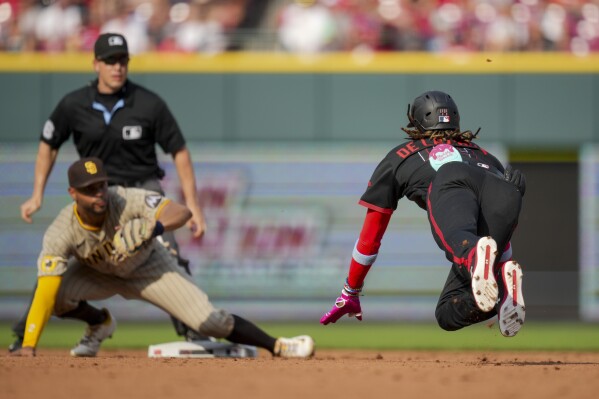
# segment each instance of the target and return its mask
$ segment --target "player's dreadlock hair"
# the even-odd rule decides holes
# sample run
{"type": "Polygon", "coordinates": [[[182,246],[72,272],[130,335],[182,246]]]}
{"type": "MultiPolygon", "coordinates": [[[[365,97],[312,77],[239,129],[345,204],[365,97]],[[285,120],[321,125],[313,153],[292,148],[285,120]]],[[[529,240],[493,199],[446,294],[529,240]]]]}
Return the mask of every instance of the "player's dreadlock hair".
{"type": "Polygon", "coordinates": [[[415,140],[422,139],[450,139],[456,141],[469,142],[477,138],[480,128],[474,133],[470,130],[464,131],[460,131],[459,129],[447,130],[429,130],[421,131],[417,129],[408,129],[402,127],[401,129],[409,135],[409,139],[415,140]]]}
{"type": "Polygon", "coordinates": [[[409,120],[408,128],[402,128],[403,131],[407,133],[410,139],[448,139],[469,142],[476,138],[480,130],[480,127],[474,134],[471,130],[463,131],[460,130],[460,117],[457,106],[451,96],[443,92],[437,91],[428,91],[419,96],[414,99],[413,103],[408,105],[408,109],[407,116],[409,120]]]}

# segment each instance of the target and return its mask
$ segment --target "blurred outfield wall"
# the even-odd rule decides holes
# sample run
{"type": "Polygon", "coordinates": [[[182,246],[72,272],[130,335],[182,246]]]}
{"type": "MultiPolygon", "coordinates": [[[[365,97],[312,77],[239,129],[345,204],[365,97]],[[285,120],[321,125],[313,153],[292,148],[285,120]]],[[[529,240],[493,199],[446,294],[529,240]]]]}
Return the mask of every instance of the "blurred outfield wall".
{"type": "MultiPolygon", "coordinates": [[[[259,54],[242,52],[214,56],[194,54],[161,54],[135,56],[130,63],[130,78],[162,95],[167,101],[189,139],[205,142],[270,141],[336,142],[343,141],[396,140],[400,126],[405,123],[407,104],[421,92],[433,89],[450,92],[460,107],[463,128],[475,130],[480,126],[486,140],[501,142],[509,146],[548,147],[577,146],[572,140],[599,141],[599,117],[599,54],[582,58],[567,54],[544,53],[534,54],[496,54],[474,53],[447,55],[414,53],[332,54],[316,57],[304,57],[282,54],[259,54]]],[[[0,54],[0,120],[2,124],[0,140],[23,141],[37,140],[41,126],[60,98],[66,93],[82,86],[94,78],[91,54],[60,54],[54,55],[0,54]]]]}
{"type": "MultiPolygon", "coordinates": [[[[544,154],[578,153],[579,141],[596,142],[599,128],[599,80],[599,58],[552,54],[470,54],[457,56],[394,54],[356,57],[340,53],[318,58],[240,53],[211,57],[200,55],[147,55],[135,57],[130,66],[131,78],[164,96],[189,140],[210,229],[202,243],[193,243],[183,230],[178,237],[186,256],[191,258],[196,280],[211,295],[215,303],[258,320],[317,320],[338,293],[366,210],[356,204],[378,160],[401,139],[407,105],[415,95],[432,88],[451,92],[460,107],[463,128],[482,128],[480,144],[499,154],[504,162],[519,152],[518,162],[541,161],[539,170],[549,183],[535,187],[535,181],[529,182],[530,189],[553,211],[575,222],[559,227],[562,234],[577,232],[578,209],[561,206],[551,191],[551,168],[543,168],[544,154]]],[[[92,79],[90,54],[45,56],[0,54],[0,199],[0,249],[0,319],[12,319],[22,311],[35,276],[34,264],[45,228],[69,198],[66,192],[66,167],[77,157],[70,143],[64,145],[50,181],[44,206],[31,226],[20,221],[18,206],[31,192],[35,154],[41,126],[61,96],[92,79]]],[[[368,298],[364,298],[364,309],[370,319],[433,320],[435,302],[447,275],[447,263],[431,238],[425,213],[409,202],[401,200],[373,272],[368,276],[368,298]]],[[[527,291],[527,304],[542,317],[550,317],[552,308],[568,307],[567,315],[580,311],[587,319],[599,319],[597,266],[594,261],[579,275],[577,257],[555,257],[552,266],[538,264],[527,275],[532,291],[527,291]],[[577,295],[579,278],[594,285],[577,295]]],[[[120,318],[162,318],[161,312],[145,305],[119,300],[108,303],[120,318]]],[[[533,224],[523,217],[521,224],[529,240],[539,237],[539,246],[555,249],[559,245],[546,239],[549,225],[533,224]]],[[[178,199],[180,194],[169,157],[162,160],[167,173],[165,184],[169,194],[178,199]]],[[[532,253],[525,243],[515,248],[516,253],[532,253]]],[[[537,211],[534,203],[525,203],[524,213],[537,211]]],[[[565,246],[566,255],[578,250],[575,243],[565,246]]],[[[564,178],[577,180],[577,169],[564,178]]],[[[578,191],[570,193],[575,203],[578,191]]]]}

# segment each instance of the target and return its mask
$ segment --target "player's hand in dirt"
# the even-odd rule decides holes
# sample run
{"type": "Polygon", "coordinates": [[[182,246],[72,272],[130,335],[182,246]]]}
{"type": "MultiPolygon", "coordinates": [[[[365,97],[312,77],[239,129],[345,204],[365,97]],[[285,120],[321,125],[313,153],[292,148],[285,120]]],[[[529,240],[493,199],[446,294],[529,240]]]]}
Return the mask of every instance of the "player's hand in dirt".
{"type": "Polygon", "coordinates": [[[324,314],[320,320],[320,324],[326,325],[330,323],[334,323],[344,315],[346,314],[350,317],[355,317],[361,321],[362,319],[362,312],[359,297],[358,295],[352,295],[343,289],[341,295],[341,296],[337,298],[333,307],[330,311],[324,314]]]}
{"type": "Polygon", "coordinates": [[[9,356],[20,357],[34,357],[36,356],[36,352],[35,348],[31,347],[23,347],[11,353],[10,352],[9,356]]]}

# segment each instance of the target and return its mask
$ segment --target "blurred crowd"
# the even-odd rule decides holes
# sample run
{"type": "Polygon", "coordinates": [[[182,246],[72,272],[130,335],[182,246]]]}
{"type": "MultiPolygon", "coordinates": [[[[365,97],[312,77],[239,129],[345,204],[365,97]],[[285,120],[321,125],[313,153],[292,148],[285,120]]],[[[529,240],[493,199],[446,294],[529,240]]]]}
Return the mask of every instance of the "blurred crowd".
{"type": "Polygon", "coordinates": [[[218,52],[228,50],[227,35],[241,26],[250,5],[260,0],[194,0],[182,1],[160,0],[14,0],[4,1],[0,0],[0,48],[5,51],[43,51],[50,52],[73,51],[90,51],[98,35],[103,32],[115,32],[126,35],[131,53],[138,53],[153,51],[218,52]]]}
{"type": "Polygon", "coordinates": [[[122,33],[127,37],[132,53],[152,51],[207,52],[212,53],[245,49],[270,51],[308,52],[339,51],[420,51],[438,52],[461,51],[563,51],[581,54],[599,51],[599,0],[5,0],[0,0],[0,51],[90,51],[99,33],[109,31],[122,33]]]}
{"type": "Polygon", "coordinates": [[[281,44],[290,51],[316,52],[326,50],[421,51],[438,52],[461,51],[567,51],[582,54],[599,50],[599,0],[315,0],[298,0],[283,7],[279,15],[278,28],[281,44]]]}

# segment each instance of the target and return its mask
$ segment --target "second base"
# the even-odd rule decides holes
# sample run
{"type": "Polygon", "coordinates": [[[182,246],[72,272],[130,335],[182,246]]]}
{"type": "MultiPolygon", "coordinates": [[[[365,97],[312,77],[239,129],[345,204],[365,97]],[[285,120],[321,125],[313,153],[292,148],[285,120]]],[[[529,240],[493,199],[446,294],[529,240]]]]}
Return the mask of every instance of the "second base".
{"type": "Polygon", "coordinates": [[[182,341],[150,345],[148,351],[148,357],[153,358],[249,358],[254,358],[258,356],[257,348],[253,346],[221,342],[207,341],[194,341],[190,342],[182,341]]]}

